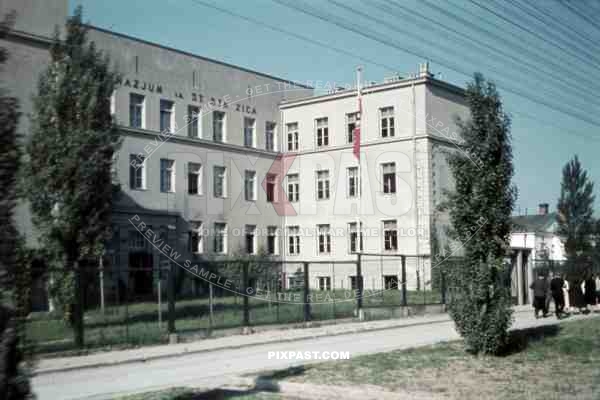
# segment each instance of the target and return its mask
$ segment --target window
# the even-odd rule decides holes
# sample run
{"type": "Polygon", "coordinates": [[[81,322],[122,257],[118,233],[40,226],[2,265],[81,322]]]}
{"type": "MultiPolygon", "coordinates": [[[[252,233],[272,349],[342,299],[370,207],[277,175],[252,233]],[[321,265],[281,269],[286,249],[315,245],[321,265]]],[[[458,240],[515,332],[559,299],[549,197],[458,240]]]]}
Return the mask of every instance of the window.
{"type": "Polygon", "coordinates": [[[363,251],[364,249],[363,235],[362,226],[362,222],[360,225],[360,232],[357,231],[357,223],[349,223],[349,241],[350,239],[349,247],[350,253],[355,253],[358,251],[363,251]],[[357,250],[359,244],[361,250],[357,250]],[[358,239],[360,236],[360,240],[358,239]]]}
{"type": "Polygon", "coordinates": [[[213,184],[214,182],[213,190],[213,194],[215,198],[222,198],[226,197],[226,167],[220,166],[213,166],[213,184]]]}
{"type": "Polygon", "coordinates": [[[299,148],[299,138],[298,123],[291,123],[287,124],[287,133],[288,151],[297,151],[299,148]]]}
{"type": "Polygon", "coordinates": [[[245,228],[245,235],[246,253],[249,254],[255,254],[256,252],[256,226],[254,225],[246,225],[245,228]]]}
{"type": "Polygon", "coordinates": [[[188,108],[188,136],[192,138],[200,138],[201,136],[200,130],[201,122],[201,116],[199,107],[190,105],[188,108]]]}
{"type": "Polygon", "coordinates": [[[331,289],[331,277],[327,276],[325,277],[318,277],[318,287],[320,291],[330,291],[331,289]]]}
{"type": "Polygon", "coordinates": [[[316,120],[316,127],[317,147],[329,146],[328,123],[328,118],[320,118],[316,120]]]}
{"type": "Polygon", "coordinates": [[[380,118],[381,137],[395,137],[394,116],[394,107],[386,107],[380,109],[380,118]]]}
{"type": "Polygon", "coordinates": [[[398,288],[398,277],[395,275],[384,275],[384,288],[387,290],[394,289],[392,290],[397,290],[398,288]]]}
{"type": "Polygon", "coordinates": [[[288,227],[288,251],[289,255],[298,255],[300,252],[300,228],[297,226],[288,227]]]}
{"type": "Polygon", "coordinates": [[[244,119],[244,146],[249,147],[255,147],[255,119],[246,117],[244,119]]]}
{"type": "Polygon", "coordinates": [[[352,114],[347,114],[347,143],[353,143],[355,130],[357,126],[358,117],[358,113],[350,113],[352,114]]]}
{"type": "Polygon", "coordinates": [[[145,128],[144,117],[145,96],[133,93],[130,93],[130,127],[142,129],[145,128]]]}
{"type": "Polygon", "coordinates": [[[359,195],[359,182],[358,167],[349,167],[351,168],[347,168],[348,184],[348,197],[352,198],[353,197],[358,197],[359,195]]]}
{"type": "Polygon", "coordinates": [[[267,121],[265,127],[265,146],[266,150],[270,151],[274,151],[275,149],[275,138],[276,124],[273,122],[267,121]]]}
{"type": "Polygon", "coordinates": [[[161,192],[175,192],[175,175],[174,160],[165,159],[161,159],[160,162],[161,173],[160,182],[161,192]]]}
{"type": "Polygon", "coordinates": [[[318,235],[318,254],[331,254],[331,234],[329,225],[317,225],[318,235]]]}
{"type": "Polygon", "coordinates": [[[146,242],[142,234],[137,230],[131,230],[130,232],[129,230],[128,242],[128,246],[130,250],[133,249],[145,249],[146,245],[146,242]]]}
{"type": "Polygon", "coordinates": [[[188,194],[199,195],[202,193],[202,165],[198,163],[188,163],[188,194]]]}
{"type": "Polygon", "coordinates": [[[164,100],[160,100],[160,132],[167,132],[172,133],[174,125],[174,104],[172,101],[164,100]]]}
{"type": "Polygon", "coordinates": [[[227,250],[227,225],[224,223],[215,223],[214,228],[214,249],[215,253],[222,254],[226,254],[227,250]]]}
{"type": "Polygon", "coordinates": [[[189,252],[196,254],[203,254],[203,241],[202,222],[192,222],[192,229],[189,233],[189,252]]]}
{"type": "Polygon", "coordinates": [[[267,202],[273,202],[277,201],[276,196],[277,175],[273,174],[267,174],[266,180],[267,180],[266,186],[267,202]]]}
{"type": "Polygon", "coordinates": [[[398,250],[397,224],[396,220],[392,220],[390,221],[384,221],[384,249],[388,251],[398,250]]]}
{"type": "Polygon", "coordinates": [[[267,229],[267,253],[270,255],[274,255],[278,254],[277,230],[277,226],[268,226],[267,229]]]}
{"type": "Polygon", "coordinates": [[[389,194],[396,193],[396,170],[395,163],[386,163],[382,165],[383,190],[383,193],[389,194]]]}
{"type": "Polygon", "coordinates": [[[288,201],[291,202],[297,202],[299,199],[299,175],[297,174],[289,174],[287,180],[288,178],[288,201]]]}
{"type": "Polygon", "coordinates": [[[130,158],[130,188],[133,189],[141,190],[145,189],[146,185],[145,178],[145,157],[139,157],[131,153],[130,158]]]}
{"type": "MultiPolygon", "coordinates": [[[[350,276],[350,286],[352,291],[357,290],[359,289],[358,285],[358,281],[357,276],[350,276]]],[[[363,277],[361,275],[360,279],[362,283],[363,280],[363,277]]]]}
{"type": "Polygon", "coordinates": [[[256,201],[256,172],[254,171],[246,170],[245,173],[244,192],[246,201],[256,201]]]}
{"type": "Polygon", "coordinates": [[[221,111],[213,111],[213,140],[216,142],[225,142],[225,113],[221,111]]]}
{"type": "Polygon", "coordinates": [[[323,171],[317,171],[317,200],[325,200],[330,198],[330,188],[329,173],[328,169],[323,171]]]}

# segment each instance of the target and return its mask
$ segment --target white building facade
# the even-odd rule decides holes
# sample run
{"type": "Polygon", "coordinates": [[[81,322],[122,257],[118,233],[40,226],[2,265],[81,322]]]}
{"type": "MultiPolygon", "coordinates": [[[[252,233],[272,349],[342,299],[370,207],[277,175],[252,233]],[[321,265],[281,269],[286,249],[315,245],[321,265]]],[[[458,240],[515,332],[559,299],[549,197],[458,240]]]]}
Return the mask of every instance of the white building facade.
{"type": "Polygon", "coordinates": [[[566,260],[563,241],[557,233],[558,225],[556,212],[549,213],[549,205],[545,203],[540,203],[537,214],[516,216],[512,217],[513,227],[510,238],[511,260],[513,266],[512,273],[512,293],[515,303],[520,304],[531,303],[533,296],[532,291],[529,287],[535,278],[535,272],[536,262],[543,261],[562,262],[566,260]]]}
{"type": "MultiPolygon", "coordinates": [[[[407,288],[427,288],[431,277],[432,231],[443,232],[448,222],[447,216],[435,211],[446,189],[452,184],[446,160],[447,154],[460,150],[454,116],[466,117],[468,112],[462,89],[435,79],[429,72],[427,64],[422,64],[417,75],[404,79],[394,79],[382,84],[368,85],[362,91],[360,163],[353,153],[354,130],[358,109],[357,90],[347,90],[282,103],[283,150],[291,165],[286,174],[285,186],[295,211],[284,216],[286,243],[284,255],[286,261],[357,261],[356,250],[373,255],[361,258],[364,289],[381,289],[389,281],[401,282],[400,259],[391,255],[407,255],[407,288]],[[361,226],[362,242],[358,239],[357,226],[361,226]]],[[[355,265],[311,265],[310,283],[318,288],[356,288],[355,265]]],[[[293,274],[296,265],[288,264],[286,274],[293,274]]]]}

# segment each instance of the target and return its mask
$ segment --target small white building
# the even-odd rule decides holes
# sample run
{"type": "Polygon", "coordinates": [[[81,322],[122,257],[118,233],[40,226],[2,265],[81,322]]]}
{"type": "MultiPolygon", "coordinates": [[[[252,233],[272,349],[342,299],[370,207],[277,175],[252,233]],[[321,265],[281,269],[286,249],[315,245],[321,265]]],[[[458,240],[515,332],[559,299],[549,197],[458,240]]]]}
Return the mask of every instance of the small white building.
{"type": "Polygon", "coordinates": [[[557,233],[558,226],[557,220],[557,212],[549,213],[549,207],[546,202],[539,205],[538,214],[516,216],[512,217],[513,227],[510,238],[511,260],[513,266],[512,277],[512,293],[517,304],[524,304],[531,303],[532,293],[529,287],[534,278],[535,260],[565,261],[564,244],[557,233]]]}

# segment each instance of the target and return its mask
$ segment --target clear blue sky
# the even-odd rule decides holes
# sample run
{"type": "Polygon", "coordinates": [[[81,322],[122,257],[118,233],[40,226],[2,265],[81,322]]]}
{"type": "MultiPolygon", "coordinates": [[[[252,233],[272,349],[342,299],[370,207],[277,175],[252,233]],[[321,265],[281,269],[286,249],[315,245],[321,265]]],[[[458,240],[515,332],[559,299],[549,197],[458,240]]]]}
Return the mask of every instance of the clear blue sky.
{"type": "Polygon", "coordinates": [[[433,73],[441,73],[444,80],[464,86],[473,72],[479,71],[498,84],[506,108],[513,117],[512,131],[516,173],[515,180],[519,193],[516,210],[535,212],[539,202],[547,202],[555,209],[560,188],[561,168],[576,153],[596,184],[596,215],[600,210],[600,99],[593,93],[600,93],[600,3],[587,0],[572,3],[578,8],[574,11],[555,1],[536,2],[536,9],[527,8],[527,1],[504,2],[453,0],[447,2],[406,0],[378,1],[333,0],[359,11],[362,15],[326,1],[308,0],[308,4],[324,17],[333,14],[338,22],[350,21],[353,28],[387,42],[383,44],[319,19],[268,0],[227,1],[201,0],[366,58],[374,64],[282,34],[204,6],[192,0],[71,0],[71,6],[83,5],[86,20],[94,25],[296,81],[321,81],[353,82],[356,65],[364,65],[366,80],[380,81],[395,71],[404,75],[417,70],[417,64],[429,58],[433,73]],[[526,99],[510,90],[535,98],[526,99]],[[468,39],[484,42],[485,47],[468,39]],[[475,1],[490,10],[476,6],[475,1]],[[591,24],[582,17],[592,18],[591,24]],[[412,9],[411,17],[405,12],[412,9]],[[381,4],[387,11],[377,8],[381,4]]]}

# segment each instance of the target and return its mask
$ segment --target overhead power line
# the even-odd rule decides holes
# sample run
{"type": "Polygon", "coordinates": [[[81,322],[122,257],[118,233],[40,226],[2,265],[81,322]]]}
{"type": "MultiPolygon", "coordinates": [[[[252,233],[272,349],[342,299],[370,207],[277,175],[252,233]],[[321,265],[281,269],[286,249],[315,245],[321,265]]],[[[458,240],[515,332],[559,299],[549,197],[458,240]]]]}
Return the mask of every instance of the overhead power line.
{"type": "MultiPolygon", "coordinates": [[[[374,33],[364,26],[359,26],[355,21],[349,22],[338,16],[337,15],[334,19],[332,15],[322,10],[316,10],[305,2],[297,1],[293,3],[282,0],[272,0],[276,3],[322,20],[384,45],[413,55],[422,58],[429,59],[454,71],[467,76],[472,76],[471,72],[467,71],[458,65],[452,62],[439,57],[434,58],[430,56],[426,56],[419,50],[410,49],[378,33],[374,33]]],[[[579,112],[565,110],[565,108],[554,105],[548,102],[541,97],[528,95],[522,91],[509,84],[497,84],[506,91],[512,93],[535,103],[541,104],[547,107],[586,122],[591,125],[600,127],[598,122],[579,112]]]]}
{"type": "Polygon", "coordinates": [[[564,6],[566,8],[570,10],[570,11],[584,20],[590,25],[600,31],[600,25],[596,23],[596,21],[592,19],[588,16],[581,12],[574,6],[569,2],[563,0],[559,0],[560,4],[564,6]]]}
{"type": "Polygon", "coordinates": [[[545,25],[549,23],[546,20],[554,21],[552,25],[554,28],[571,35],[575,43],[577,39],[573,37],[575,36],[587,42],[592,46],[598,47],[598,42],[589,36],[584,34],[576,29],[572,26],[568,27],[556,17],[539,6],[535,7],[528,3],[519,2],[518,0],[507,0],[516,7],[522,10],[545,25]],[[535,15],[536,13],[542,14],[546,19],[543,19],[535,15]]]}
{"type": "MultiPolygon", "coordinates": [[[[532,79],[540,81],[540,85],[546,85],[549,81],[546,77],[552,77],[561,86],[563,91],[560,96],[567,92],[575,98],[574,103],[579,102],[583,97],[588,103],[579,103],[582,108],[591,103],[598,102],[597,92],[590,91],[587,87],[581,86],[577,83],[567,83],[561,75],[555,73],[551,70],[544,68],[527,61],[524,56],[519,58],[501,49],[495,48],[490,48],[489,44],[450,27],[439,23],[433,19],[414,10],[408,9],[397,2],[390,5],[396,10],[401,10],[405,12],[393,11],[390,7],[376,1],[372,0],[369,4],[373,4],[377,8],[395,17],[402,19],[402,21],[419,19],[429,24],[429,28],[439,32],[446,37],[450,31],[458,39],[452,38],[453,43],[457,42],[462,43],[468,42],[467,48],[473,48],[473,43],[479,51],[487,54],[489,58],[498,59],[500,64],[506,64],[510,66],[519,73],[525,71],[530,71],[532,79]],[[514,61],[511,63],[506,63],[506,59],[514,61]],[[585,93],[588,97],[582,96],[585,93]]],[[[333,3],[344,9],[348,9],[352,12],[357,12],[350,7],[340,3],[335,0],[329,0],[333,3]]],[[[467,20],[464,23],[474,29],[478,28],[471,24],[467,20]]],[[[414,25],[420,25],[419,21],[414,25]]],[[[554,97],[559,95],[555,92],[554,97]]],[[[488,34],[493,35],[492,31],[488,34]]]]}
{"type": "MultiPolygon", "coordinates": [[[[522,54],[532,54],[541,64],[551,66],[558,71],[563,71],[565,79],[575,79],[593,88],[598,82],[590,79],[589,75],[585,75],[579,74],[578,70],[573,68],[569,69],[556,62],[546,54],[540,50],[525,47],[517,41],[507,39],[512,36],[510,32],[506,32],[504,36],[491,31],[483,27],[475,25],[475,24],[455,13],[447,10],[428,0],[421,0],[424,5],[433,10],[447,17],[457,21],[463,26],[468,26],[477,33],[483,33],[499,43],[505,43],[512,48],[516,49],[522,54]]],[[[482,20],[480,16],[464,8],[456,6],[454,7],[471,16],[475,20],[482,20]]],[[[486,21],[491,26],[501,31],[505,31],[496,24],[486,21]]]]}
{"type": "MultiPolygon", "coordinates": [[[[393,72],[399,72],[398,68],[384,63],[376,62],[371,59],[363,57],[356,53],[347,51],[313,39],[309,37],[275,26],[263,21],[235,12],[202,0],[190,0],[197,5],[212,9],[235,18],[243,20],[251,24],[295,38],[338,53],[361,61],[367,64],[374,65],[393,72]]],[[[567,128],[550,124],[547,120],[543,120],[532,115],[513,110],[509,107],[509,112],[538,122],[546,126],[551,126],[563,132],[566,132],[589,139],[589,135],[584,134],[578,131],[574,131],[567,128]]],[[[457,70],[444,64],[438,63],[464,75],[471,77],[472,73],[457,70]]],[[[417,54],[407,50],[401,49],[400,50],[418,57],[423,58],[422,54],[417,54]]],[[[534,102],[536,100],[527,99],[534,102]]],[[[519,97],[524,97],[518,94],[519,97]]],[[[439,61],[433,60],[437,63],[439,61]]]]}
{"type": "Polygon", "coordinates": [[[189,0],[197,4],[246,21],[253,24],[257,24],[267,29],[293,37],[297,39],[305,41],[312,44],[362,61],[362,62],[377,66],[389,71],[398,73],[399,71],[388,65],[374,61],[373,60],[359,55],[346,50],[335,47],[323,42],[318,41],[306,36],[301,35],[264,22],[235,12],[201,0],[189,0]]]}
{"type": "MultiPolygon", "coordinates": [[[[582,62],[584,66],[585,65],[590,66],[589,61],[583,58],[579,55],[566,48],[561,45],[551,41],[545,38],[534,31],[517,23],[512,19],[508,18],[492,9],[491,8],[481,4],[475,0],[468,0],[473,4],[490,13],[494,15],[500,19],[537,38],[542,41],[550,44],[582,62]]],[[[599,71],[598,67],[593,66],[593,68],[599,71]]]]}

